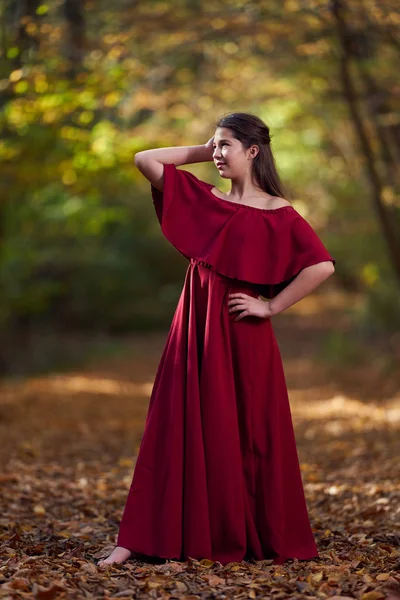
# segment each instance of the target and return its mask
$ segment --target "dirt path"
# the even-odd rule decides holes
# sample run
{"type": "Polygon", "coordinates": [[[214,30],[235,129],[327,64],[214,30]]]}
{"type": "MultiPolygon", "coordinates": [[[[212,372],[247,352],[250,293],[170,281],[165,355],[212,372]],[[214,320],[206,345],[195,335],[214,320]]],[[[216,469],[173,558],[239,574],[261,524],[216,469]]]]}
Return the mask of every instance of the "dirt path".
{"type": "Polygon", "coordinates": [[[323,598],[334,594],[372,600],[387,596],[389,587],[400,590],[400,394],[399,373],[384,359],[387,340],[358,352],[354,342],[344,364],[338,360],[328,368],[324,359],[331,351],[332,333],[352,336],[351,321],[338,300],[331,297],[327,306],[313,298],[274,318],[273,324],[283,358],[310,517],[321,560],[302,564],[296,560],[281,567],[263,563],[226,566],[204,562],[149,564],[134,560],[103,572],[96,568],[96,558],[112,547],[129,486],[155,374],[167,333],[132,336],[129,355],[105,359],[89,366],[66,373],[1,384],[0,409],[1,458],[4,467],[0,478],[2,502],[0,521],[2,527],[0,581],[4,584],[0,597],[93,598],[115,597],[194,598],[216,594],[255,598],[270,595],[279,598],[296,597],[323,598]],[[51,590],[41,596],[41,589],[51,590]]]}

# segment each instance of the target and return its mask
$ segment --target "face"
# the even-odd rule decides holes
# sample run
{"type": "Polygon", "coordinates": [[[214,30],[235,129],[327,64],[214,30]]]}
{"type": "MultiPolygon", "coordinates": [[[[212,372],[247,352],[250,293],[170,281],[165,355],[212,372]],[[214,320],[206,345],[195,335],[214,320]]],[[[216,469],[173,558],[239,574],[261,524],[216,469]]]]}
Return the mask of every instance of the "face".
{"type": "Polygon", "coordinates": [[[232,130],[222,127],[217,127],[214,135],[213,146],[213,160],[218,170],[221,177],[230,178],[234,176],[243,176],[251,167],[251,161],[256,155],[258,151],[258,147],[254,145],[246,150],[238,139],[234,138],[232,130]]]}

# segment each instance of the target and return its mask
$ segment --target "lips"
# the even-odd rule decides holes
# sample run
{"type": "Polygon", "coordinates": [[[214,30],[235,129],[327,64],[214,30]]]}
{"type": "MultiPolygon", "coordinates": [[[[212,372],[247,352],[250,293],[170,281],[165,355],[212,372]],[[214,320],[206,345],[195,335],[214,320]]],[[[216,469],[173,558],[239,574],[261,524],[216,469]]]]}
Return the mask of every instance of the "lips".
{"type": "Polygon", "coordinates": [[[225,163],[217,163],[217,167],[224,166],[227,164],[225,163]]]}

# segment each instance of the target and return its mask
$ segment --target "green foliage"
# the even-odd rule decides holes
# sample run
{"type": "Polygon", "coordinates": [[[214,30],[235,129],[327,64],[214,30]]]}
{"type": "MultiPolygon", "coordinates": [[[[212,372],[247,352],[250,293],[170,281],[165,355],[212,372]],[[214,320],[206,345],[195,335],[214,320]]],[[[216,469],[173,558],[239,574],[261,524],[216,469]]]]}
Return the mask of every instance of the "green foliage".
{"type": "MultiPolygon", "coordinates": [[[[152,207],[143,205],[142,210],[137,206],[127,204],[125,195],[109,204],[95,192],[90,196],[71,196],[61,184],[53,183],[33,195],[29,202],[23,203],[24,209],[13,213],[9,220],[9,234],[4,240],[0,273],[3,286],[6,292],[1,301],[3,319],[12,314],[31,318],[38,314],[56,322],[61,321],[71,326],[104,330],[147,325],[151,324],[152,311],[156,322],[164,324],[169,315],[168,311],[176,298],[176,294],[165,298],[163,283],[168,274],[164,263],[148,264],[156,254],[165,255],[164,240],[159,236],[154,240],[147,229],[151,219],[149,213],[152,207]]],[[[126,196],[133,196],[127,187],[126,196]]],[[[180,262],[171,257],[173,263],[180,262]]]]}

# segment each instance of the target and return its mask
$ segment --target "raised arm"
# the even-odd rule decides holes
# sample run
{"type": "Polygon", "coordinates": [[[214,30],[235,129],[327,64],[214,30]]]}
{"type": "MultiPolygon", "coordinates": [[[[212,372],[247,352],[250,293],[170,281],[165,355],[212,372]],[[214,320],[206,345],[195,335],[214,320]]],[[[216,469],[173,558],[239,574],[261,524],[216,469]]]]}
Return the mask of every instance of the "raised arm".
{"type": "Polygon", "coordinates": [[[139,170],[149,181],[156,188],[160,191],[163,191],[163,164],[175,164],[176,166],[185,164],[211,161],[213,152],[212,143],[213,137],[205,145],[169,147],[145,150],[135,154],[134,163],[139,170]]]}

